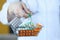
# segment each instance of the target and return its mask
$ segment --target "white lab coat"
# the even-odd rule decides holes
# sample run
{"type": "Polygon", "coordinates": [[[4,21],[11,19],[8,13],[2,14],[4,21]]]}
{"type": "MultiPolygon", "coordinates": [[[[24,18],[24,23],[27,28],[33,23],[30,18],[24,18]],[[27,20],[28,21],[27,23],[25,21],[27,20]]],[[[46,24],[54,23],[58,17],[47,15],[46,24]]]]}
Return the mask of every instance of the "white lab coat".
{"type": "Polygon", "coordinates": [[[58,0],[24,0],[22,1],[27,5],[28,9],[29,9],[33,12],[36,12],[38,9],[39,12],[32,16],[33,21],[32,19],[32,21],[35,23],[39,23],[38,22],[42,24],[43,26],[42,30],[41,31],[38,36],[34,37],[18,37],[18,40],[60,40],[60,33],[59,29],[60,31],[59,22],[59,9],[58,11],[59,7],[59,3],[58,0]],[[39,7],[37,7],[36,3],[37,5],[37,1],[38,1],[38,3],[39,7]],[[26,3],[26,1],[27,1],[27,2],[26,3]]]}

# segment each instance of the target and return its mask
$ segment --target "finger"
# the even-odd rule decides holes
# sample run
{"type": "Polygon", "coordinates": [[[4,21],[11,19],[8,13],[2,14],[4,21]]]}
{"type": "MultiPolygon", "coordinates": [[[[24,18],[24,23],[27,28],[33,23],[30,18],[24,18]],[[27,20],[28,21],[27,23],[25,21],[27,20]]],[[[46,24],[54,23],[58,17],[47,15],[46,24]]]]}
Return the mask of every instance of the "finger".
{"type": "Polygon", "coordinates": [[[28,14],[24,14],[23,17],[28,18],[28,14]]]}
{"type": "Polygon", "coordinates": [[[24,3],[22,1],[22,6],[24,10],[26,13],[30,13],[30,12],[24,3]]]}

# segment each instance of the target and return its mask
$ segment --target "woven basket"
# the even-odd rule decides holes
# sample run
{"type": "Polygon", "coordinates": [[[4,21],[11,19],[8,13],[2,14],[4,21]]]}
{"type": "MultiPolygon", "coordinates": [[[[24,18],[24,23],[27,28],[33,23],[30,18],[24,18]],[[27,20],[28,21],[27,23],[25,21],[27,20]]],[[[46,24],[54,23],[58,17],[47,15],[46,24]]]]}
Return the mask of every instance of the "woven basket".
{"type": "Polygon", "coordinates": [[[40,31],[41,31],[42,27],[42,26],[39,27],[32,30],[19,30],[18,32],[18,36],[37,36],[40,31]]]}

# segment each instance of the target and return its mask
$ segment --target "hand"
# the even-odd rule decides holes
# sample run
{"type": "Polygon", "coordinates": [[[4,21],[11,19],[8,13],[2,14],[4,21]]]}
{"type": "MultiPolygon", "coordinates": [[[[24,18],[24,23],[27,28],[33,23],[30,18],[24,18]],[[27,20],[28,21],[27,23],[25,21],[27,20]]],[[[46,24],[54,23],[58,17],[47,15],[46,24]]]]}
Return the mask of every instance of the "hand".
{"type": "Polygon", "coordinates": [[[23,17],[28,18],[28,17],[29,12],[32,16],[32,12],[26,7],[25,3],[22,2],[22,7],[25,13],[23,16],[23,17]]]}
{"type": "Polygon", "coordinates": [[[28,13],[30,13],[32,12],[28,10],[26,6],[23,2],[17,2],[19,3],[15,2],[17,3],[13,3],[8,7],[7,14],[8,14],[7,17],[8,20],[12,20],[15,16],[19,17],[19,18],[23,17],[27,18],[28,17],[28,13]],[[14,14],[14,17],[13,16],[14,14]]]}

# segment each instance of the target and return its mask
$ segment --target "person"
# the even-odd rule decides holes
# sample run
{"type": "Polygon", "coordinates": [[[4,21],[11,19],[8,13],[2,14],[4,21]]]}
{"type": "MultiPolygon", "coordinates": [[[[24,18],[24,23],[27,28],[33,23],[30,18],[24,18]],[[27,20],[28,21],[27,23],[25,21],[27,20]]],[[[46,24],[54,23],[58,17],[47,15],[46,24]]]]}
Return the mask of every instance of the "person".
{"type": "MultiPolygon", "coordinates": [[[[5,25],[10,25],[8,23],[13,20],[15,16],[19,18],[23,17],[27,18],[28,17],[28,13],[30,13],[30,11],[29,11],[24,3],[18,0],[17,1],[15,0],[9,1],[11,0],[6,0],[8,1],[4,4],[0,13],[1,17],[0,15],[0,22],[5,25]]],[[[9,27],[10,29],[10,33],[13,33],[12,29],[11,28],[12,27],[9,27]]]]}
{"type": "Polygon", "coordinates": [[[14,2],[18,2],[20,0],[11,0],[13,1],[9,0],[6,0],[6,1],[2,7],[2,10],[0,12],[0,21],[2,24],[6,24],[7,25],[8,24],[7,15],[7,11],[8,7],[10,4],[10,3],[14,2]]]}
{"type": "Polygon", "coordinates": [[[1,14],[0,18],[0,22],[2,22],[4,24],[8,24],[8,22],[9,22],[13,19],[13,15],[19,17],[23,17],[27,18],[27,14],[30,13],[31,13],[27,8],[25,4],[22,2],[19,1],[21,0],[14,0],[10,1],[12,0],[6,0],[8,1],[4,4],[2,9],[0,13],[1,14]]]}
{"type": "Polygon", "coordinates": [[[40,23],[44,26],[37,37],[25,37],[21,38],[23,37],[18,37],[18,39],[16,40],[29,40],[27,39],[34,40],[60,40],[59,36],[60,38],[60,33],[59,29],[60,31],[59,22],[59,15],[58,17],[59,13],[59,9],[58,11],[59,7],[59,1],[57,0],[22,0],[26,5],[28,8],[30,10],[37,15],[33,15],[32,18],[34,20],[31,20],[35,23],[39,22],[40,23]],[[37,5],[38,5],[38,6],[37,7],[37,5]]]}
{"type": "Polygon", "coordinates": [[[26,5],[22,2],[20,1],[18,2],[14,2],[9,5],[7,11],[7,18],[8,22],[9,22],[15,18],[16,17],[20,18],[24,17],[27,18],[29,13],[30,15],[31,13],[31,11],[27,9],[26,5]]]}

